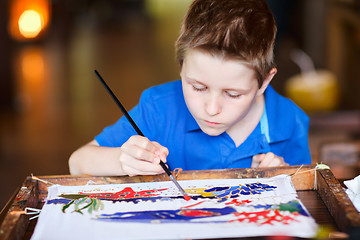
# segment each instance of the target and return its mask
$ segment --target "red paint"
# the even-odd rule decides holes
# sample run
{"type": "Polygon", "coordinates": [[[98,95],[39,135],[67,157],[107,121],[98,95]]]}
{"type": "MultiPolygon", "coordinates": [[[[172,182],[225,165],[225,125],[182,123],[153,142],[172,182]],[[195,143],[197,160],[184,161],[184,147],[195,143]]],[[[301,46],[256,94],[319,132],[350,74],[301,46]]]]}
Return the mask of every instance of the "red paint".
{"type": "Polygon", "coordinates": [[[205,200],[200,202],[187,206],[181,208],[188,208],[196,206],[201,204],[205,202],[205,200]]]}
{"type": "Polygon", "coordinates": [[[230,202],[224,204],[227,205],[235,204],[233,205],[237,206],[244,205],[247,203],[251,203],[252,201],[247,200],[243,200],[239,202],[238,199],[234,199],[230,202]]]}
{"type": "Polygon", "coordinates": [[[88,196],[92,198],[112,199],[121,199],[140,198],[157,196],[160,195],[155,193],[162,191],[167,190],[168,189],[162,189],[149,190],[139,191],[137,192],[132,189],[133,188],[127,187],[122,190],[118,192],[114,193],[85,193],[81,192],[78,194],[83,194],[88,196]]]}
{"type": "Polygon", "coordinates": [[[236,221],[241,222],[246,221],[250,223],[255,223],[261,225],[269,224],[272,225],[274,221],[275,222],[279,222],[285,225],[289,224],[291,222],[296,221],[298,221],[290,216],[285,216],[281,214],[278,210],[264,210],[266,211],[252,212],[241,212],[233,213],[240,218],[236,219],[238,220],[233,220],[229,222],[234,222],[236,221]]]}
{"type": "Polygon", "coordinates": [[[184,199],[187,201],[191,200],[191,197],[187,195],[184,195],[184,199]]]}
{"type": "Polygon", "coordinates": [[[180,215],[191,217],[203,217],[210,216],[219,215],[219,213],[209,212],[211,211],[197,210],[182,210],[179,212],[179,216],[180,215]]]}

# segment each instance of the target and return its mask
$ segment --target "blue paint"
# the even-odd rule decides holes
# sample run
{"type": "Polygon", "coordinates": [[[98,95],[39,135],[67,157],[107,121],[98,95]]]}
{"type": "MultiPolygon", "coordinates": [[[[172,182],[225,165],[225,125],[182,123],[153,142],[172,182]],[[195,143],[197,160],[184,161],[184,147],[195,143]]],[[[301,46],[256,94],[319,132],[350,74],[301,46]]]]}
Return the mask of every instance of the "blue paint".
{"type": "MultiPolygon", "coordinates": [[[[135,204],[136,204],[143,201],[147,201],[156,202],[157,200],[160,201],[170,201],[176,199],[184,199],[183,196],[165,197],[158,196],[156,197],[134,198],[132,199],[114,199],[96,198],[103,201],[112,201],[113,203],[120,202],[131,202],[135,204]]],[[[73,199],[60,198],[55,199],[47,200],[46,204],[67,204],[73,199]]],[[[207,199],[216,198],[214,197],[216,196],[212,197],[194,196],[190,197],[194,200],[203,199],[207,199]]]]}
{"type": "Polygon", "coordinates": [[[237,194],[241,191],[237,188],[236,190],[232,191],[233,196],[235,194],[237,194]]]}
{"type": "Polygon", "coordinates": [[[263,192],[269,191],[273,191],[273,190],[278,187],[274,186],[271,186],[267,184],[257,183],[253,183],[249,184],[241,185],[237,186],[221,187],[214,187],[204,190],[204,192],[211,193],[211,195],[216,197],[219,198],[235,198],[240,196],[241,195],[246,195],[244,196],[251,195],[260,194],[263,192]]]}
{"type": "Polygon", "coordinates": [[[223,202],[227,201],[227,198],[225,197],[221,198],[217,201],[219,202],[223,202]]]}
{"type": "Polygon", "coordinates": [[[69,199],[62,198],[58,199],[54,199],[48,200],[47,199],[46,204],[67,204],[73,199],[69,199]]]}
{"type": "Polygon", "coordinates": [[[208,189],[204,190],[204,192],[217,192],[226,190],[230,188],[231,187],[215,187],[208,189]]]}
{"type": "MultiPolygon", "coordinates": [[[[95,219],[98,220],[108,221],[115,222],[136,222],[149,223],[155,221],[161,223],[177,223],[188,222],[197,219],[201,219],[227,215],[236,212],[235,208],[229,207],[222,208],[210,208],[192,209],[168,210],[147,211],[125,212],[119,212],[112,214],[104,214],[100,215],[95,219]],[[188,216],[183,214],[187,212],[195,211],[203,211],[213,215],[201,216],[188,216]]],[[[196,221],[197,224],[202,221],[196,221]]],[[[215,222],[214,220],[209,222],[215,222]]],[[[224,220],[220,222],[225,222],[224,220]]]]}

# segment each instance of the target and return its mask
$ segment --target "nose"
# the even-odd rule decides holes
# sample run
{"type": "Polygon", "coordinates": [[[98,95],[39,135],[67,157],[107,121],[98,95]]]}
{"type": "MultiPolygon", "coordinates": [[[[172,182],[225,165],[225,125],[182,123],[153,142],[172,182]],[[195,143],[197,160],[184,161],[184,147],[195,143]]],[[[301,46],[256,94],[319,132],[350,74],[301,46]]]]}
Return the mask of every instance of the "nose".
{"type": "Polygon", "coordinates": [[[217,115],[217,114],[221,113],[222,107],[221,100],[219,96],[211,95],[210,95],[207,100],[205,108],[206,112],[211,116],[217,115]]]}

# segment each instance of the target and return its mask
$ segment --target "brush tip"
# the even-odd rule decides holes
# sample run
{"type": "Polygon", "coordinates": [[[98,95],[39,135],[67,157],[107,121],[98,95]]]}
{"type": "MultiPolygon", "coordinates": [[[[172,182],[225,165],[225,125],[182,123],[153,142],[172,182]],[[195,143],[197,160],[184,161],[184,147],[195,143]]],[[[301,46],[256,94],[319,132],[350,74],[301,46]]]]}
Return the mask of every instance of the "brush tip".
{"type": "Polygon", "coordinates": [[[184,199],[187,201],[191,200],[191,197],[187,195],[184,195],[184,199]]]}

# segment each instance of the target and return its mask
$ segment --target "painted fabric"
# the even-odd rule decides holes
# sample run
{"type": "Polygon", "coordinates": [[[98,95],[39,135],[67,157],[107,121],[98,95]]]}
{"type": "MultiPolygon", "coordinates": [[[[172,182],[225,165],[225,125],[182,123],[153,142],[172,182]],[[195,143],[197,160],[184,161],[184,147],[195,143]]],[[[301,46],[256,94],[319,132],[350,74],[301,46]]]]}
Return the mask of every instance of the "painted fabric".
{"type": "Polygon", "coordinates": [[[193,239],[282,235],[308,238],[316,236],[317,225],[298,198],[289,176],[283,175],[271,178],[247,179],[221,179],[191,180],[179,182],[192,199],[186,202],[172,182],[158,182],[102,185],[70,186],[63,186],[57,185],[49,187],[47,199],[40,214],[32,239],[177,239],[193,239]]]}

